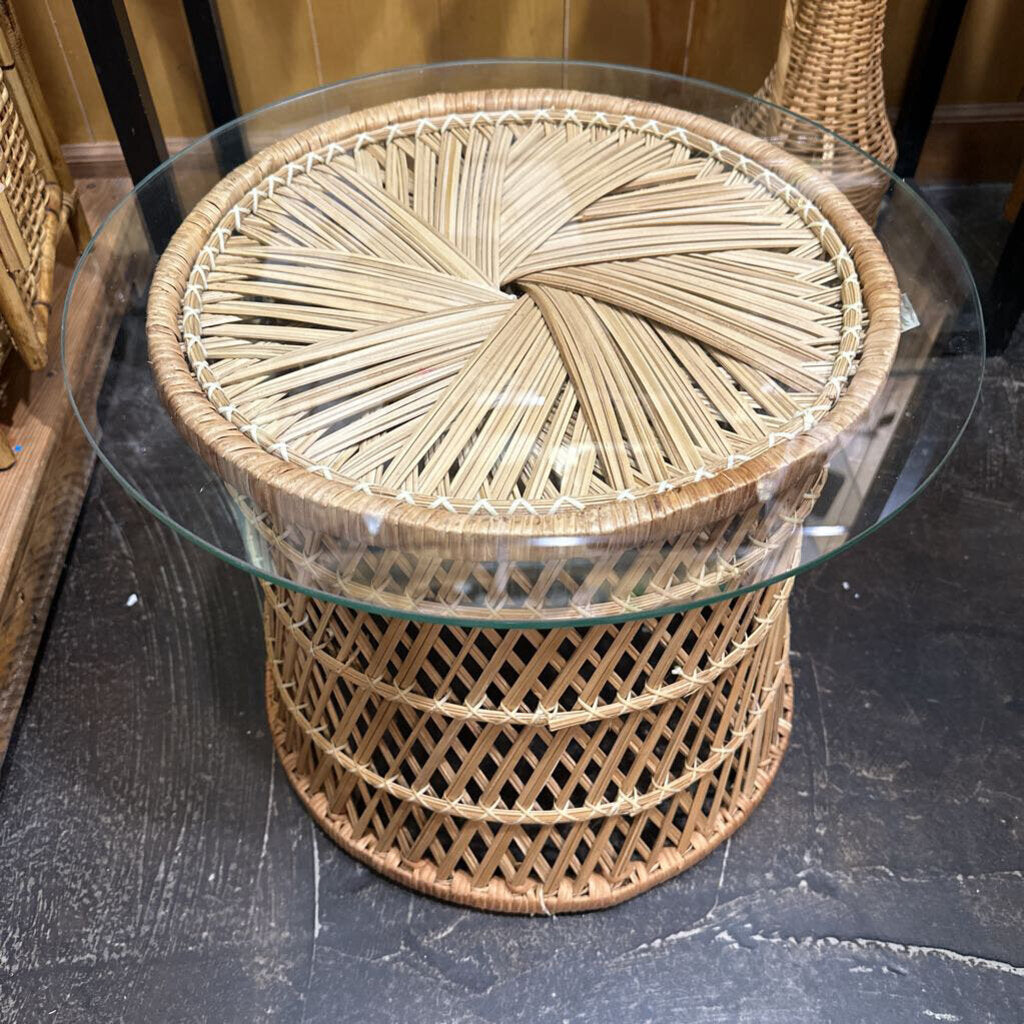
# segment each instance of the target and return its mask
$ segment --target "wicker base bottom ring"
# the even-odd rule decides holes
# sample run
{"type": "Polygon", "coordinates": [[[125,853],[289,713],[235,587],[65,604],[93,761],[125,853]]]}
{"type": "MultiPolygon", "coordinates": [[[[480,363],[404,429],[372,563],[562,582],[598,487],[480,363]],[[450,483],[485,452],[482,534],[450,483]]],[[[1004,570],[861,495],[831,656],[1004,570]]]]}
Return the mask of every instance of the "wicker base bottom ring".
{"type": "Polygon", "coordinates": [[[267,705],[273,740],[290,781],[319,825],[349,854],[402,885],[436,897],[481,909],[526,914],[584,911],[614,905],[676,875],[706,855],[744,821],[772,780],[788,741],[793,699],[788,653],[788,585],[782,584],[703,609],[636,622],[546,630],[467,628],[383,618],[266,585],[267,705]]]}

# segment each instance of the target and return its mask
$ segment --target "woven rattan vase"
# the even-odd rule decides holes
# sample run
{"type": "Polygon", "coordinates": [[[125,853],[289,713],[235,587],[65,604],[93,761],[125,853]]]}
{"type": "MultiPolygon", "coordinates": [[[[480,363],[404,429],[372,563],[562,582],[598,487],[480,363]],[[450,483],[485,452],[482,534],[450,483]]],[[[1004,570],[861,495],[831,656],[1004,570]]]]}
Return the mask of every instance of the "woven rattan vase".
{"type": "Polygon", "coordinates": [[[791,708],[787,579],[711,604],[701,602],[792,569],[829,450],[861,419],[888,371],[897,338],[897,288],[877,241],[840,193],[792,157],[731,127],[660,106],[582,93],[524,90],[431,96],[349,115],[277,144],[228,177],[188,217],[158,266],[149,306],[150,355],[158,387],[179,430],[233,489],[256,547],[295,589],[266,584],[267,702],[275,743],[290,779],[316,820],[349,852],[407,887],[480,908],[529,913],[591,909],[621,901],[682,870],[731,833],[763,795],[787,743],[791,708]]]}
{"type": "MultiPolygon", "coordinates": [[[[777,58],[758,96],[823,125],[891,169],[897,149],[886,111],[882,63],[883,39],[887,0],[787,0],[777,58]]],[[[851,147],[839,144],[801,119],[755,101],[741,108],[735,124],[775,143],[821,170],[841,188],[866,219],[873,220],[889,178],[851,147]]]]}

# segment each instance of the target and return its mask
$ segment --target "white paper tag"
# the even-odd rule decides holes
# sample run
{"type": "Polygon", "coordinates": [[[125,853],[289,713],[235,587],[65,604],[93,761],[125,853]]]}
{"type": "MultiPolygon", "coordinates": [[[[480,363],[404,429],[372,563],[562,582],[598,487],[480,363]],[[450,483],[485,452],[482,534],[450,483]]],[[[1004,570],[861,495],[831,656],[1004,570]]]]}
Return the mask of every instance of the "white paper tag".
{"type": "Polygon", "coordinates": [[[905,293],[901,293],[900,304],[900,311],[901,331],[905,332],[919,326],[920,322],[908,295],[905,293]]]}

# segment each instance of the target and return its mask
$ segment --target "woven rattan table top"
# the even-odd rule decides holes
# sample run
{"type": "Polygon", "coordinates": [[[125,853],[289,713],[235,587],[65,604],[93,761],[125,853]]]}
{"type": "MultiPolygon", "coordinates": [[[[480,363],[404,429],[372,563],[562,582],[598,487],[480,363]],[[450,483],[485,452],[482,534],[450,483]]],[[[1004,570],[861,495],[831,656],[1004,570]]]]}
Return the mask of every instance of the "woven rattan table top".
{"type": "Polygon", "coordinates": [[[797,160],[736,129],[661,106],[588,93],[505,90],[429,96],[345,116],[270,147],[224,180],[186,219],[156,271],[149,307],[150,350],[157,383],[179,428],[228,482],[286,520],[380,543],[450,545],[464,551],[508,538],[580,534],[623,542],[677,533],[681,525],[712,522],[755,502],[765,486],[823,459],[835,439],[858,421],[886,376],[898,341],[898,291],[891,269],[873,234],[837,189],[797,160]]]}

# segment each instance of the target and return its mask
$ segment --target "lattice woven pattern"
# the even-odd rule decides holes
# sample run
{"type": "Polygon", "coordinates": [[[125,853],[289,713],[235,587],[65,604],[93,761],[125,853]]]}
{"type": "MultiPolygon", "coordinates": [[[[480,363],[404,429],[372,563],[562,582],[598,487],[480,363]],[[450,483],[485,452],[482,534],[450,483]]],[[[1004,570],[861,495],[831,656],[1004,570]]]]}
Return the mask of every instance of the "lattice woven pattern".
{"type": "Polygon", "coordinates": [[[531,913],[592,909],[621,901],[675,874],[705,854],[736,827],[759,799],[776,767],[789,733],[787,583],[710,607],[632,623],[576,629],[496,631],[382,618],[267,586],[268,705],[275,742],[291,780],[317,819],[346,850],[398,881],[436,896],[492,910],[531,913]]]}
{"type": "Polygon", "coordinates": [[[260,549],[269,552],[273,568],[282,577],[306,587],[366,605],[401,613],[453,619],[493,620],[497,622],[574,620],[619,617],[702,599],[728,588],[737,589],[789,570],[801,526],[821,492],[827,473],[815,469],[810,477],[798,475],[781,490],[731,516],[685,530],[670,539],[640,548],[591,552],[580,546],[561,558],[547,550],[544,559],[496,561],[449,557],[445,552],[345,544],[337,537],[280,520],[237,493],[238,506],[260,549]]]}
{"type": "Polygon", "coordinates": [[[13,322],[3,327],[0,348],[9,339],[19,350],[31,369],[45,364],[46,334],[49,316],[56,242],[73,200],[64,197],[58,183],[47,179],[7,80],[8,72],[0,69],[0,257],[15,286],[15,294],[25,312],[13,322]]]}
{"type": "MultiPolygon", "coordinates": [[[[821,123],[891,169],[896,158],[896,145],[886,111],[882,63],[883,37],[887,0],[787,0],[777,60],[758,95],[794,112],[821,123]]],[[[736,123],[745,130],[771,138],[785,149],[813,163],[835,180],[865,217],[873,218],[889,180],[858,153],[797,118],[758,102],[745,105],[736,123]]]]}

